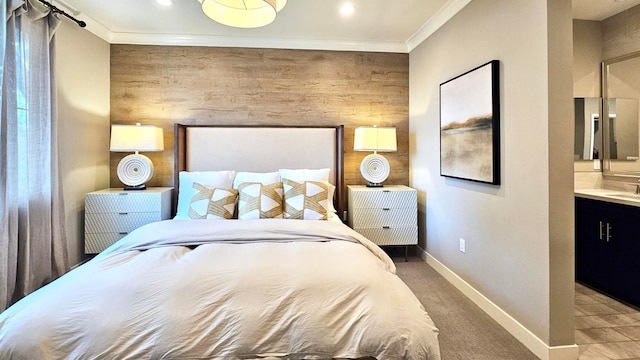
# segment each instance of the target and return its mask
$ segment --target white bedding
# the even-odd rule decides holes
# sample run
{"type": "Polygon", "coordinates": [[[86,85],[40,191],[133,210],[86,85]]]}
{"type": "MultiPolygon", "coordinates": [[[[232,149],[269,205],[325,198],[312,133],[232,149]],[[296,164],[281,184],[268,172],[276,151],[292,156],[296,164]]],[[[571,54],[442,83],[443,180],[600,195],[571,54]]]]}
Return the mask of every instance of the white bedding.
{"type": "Polygon", "coordinates": [[[270,219],[266,220],[170,220],[142,226],[92,260],[18,302],[0,315],[0,359],[317,359],[373,357],[380,359],[439,359],[438,331],[416,297],[396,275],[393,262],[375,244],[338,222],[270,219]]]}

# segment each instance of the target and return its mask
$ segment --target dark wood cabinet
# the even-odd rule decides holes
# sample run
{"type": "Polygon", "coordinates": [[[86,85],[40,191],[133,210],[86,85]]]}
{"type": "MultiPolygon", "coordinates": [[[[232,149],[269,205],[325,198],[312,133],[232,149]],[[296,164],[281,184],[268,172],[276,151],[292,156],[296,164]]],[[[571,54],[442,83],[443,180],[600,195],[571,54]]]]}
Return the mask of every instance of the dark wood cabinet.
{"type": "Polygon", "coordinates": [[[603,293],[640,309],[640,207],[576,197],[575,206],[575,248],[576,280],[603,293]]]}

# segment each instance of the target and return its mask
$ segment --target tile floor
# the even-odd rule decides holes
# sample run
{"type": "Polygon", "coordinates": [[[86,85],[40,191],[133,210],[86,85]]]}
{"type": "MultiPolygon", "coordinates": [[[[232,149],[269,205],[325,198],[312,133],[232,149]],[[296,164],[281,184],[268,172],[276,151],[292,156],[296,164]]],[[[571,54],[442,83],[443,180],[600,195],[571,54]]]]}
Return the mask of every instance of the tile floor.
{"type": "Polygon", "coordinates": [[[575,332],[576,342],[579,346],[579,360],[586,360],[631,359],[640,360],[640,312],[580,284],[576,283],[575,302],[575,320],[576,328],[575,332]]]}

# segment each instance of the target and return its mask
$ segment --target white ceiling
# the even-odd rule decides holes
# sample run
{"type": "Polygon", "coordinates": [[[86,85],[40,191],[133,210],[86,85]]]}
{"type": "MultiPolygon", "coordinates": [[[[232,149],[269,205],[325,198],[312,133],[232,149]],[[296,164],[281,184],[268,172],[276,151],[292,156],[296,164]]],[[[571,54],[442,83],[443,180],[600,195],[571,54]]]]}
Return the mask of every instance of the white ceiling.
{"type": "Polygon", "coordinates": [[[640,4],[640,0],[572,0],[573,8],[573,19],[601,21],[611,16],[640,4]]]}
{"type": "MultiPolygon", "coordinates": [[[[51,3],[87,23],[87,29],[110,43],[255,47],[309,49],[400,52],[408,52],[429,36],[472,0],[290,0],[272,24],[257,29],[237,29],[218,24],[204,15],[197,0],[174,0],[174,6],[164,7],[152,0],[50,0],[51,3]],[[357,9],[351,17],[340,16],[339,9],[344,3],[350,3],[357,9]]],[[[572,0],[575,19],[600,20],[639,4],[640,0],[572,0]]]]}

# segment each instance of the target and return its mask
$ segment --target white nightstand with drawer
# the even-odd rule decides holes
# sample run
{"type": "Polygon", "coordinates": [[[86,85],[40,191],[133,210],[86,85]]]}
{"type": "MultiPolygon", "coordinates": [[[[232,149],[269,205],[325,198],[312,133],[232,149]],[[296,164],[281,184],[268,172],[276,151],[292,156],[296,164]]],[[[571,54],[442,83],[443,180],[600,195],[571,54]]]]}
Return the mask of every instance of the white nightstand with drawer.
{"type": "Polygon", "coordinates": [[[411,245],[417,245],[418,236],[417,229],[417,191],[410,187],[399,185],[387,185],[377,188],[360,185],[350,185],[348,189],[348,223],[355,230],[380,246],[405,246],[405,259],[406,257],[406,249],[411,245]]]}
{"type": "Polygon", "coordinates": [[[121,188],[111,188],[85,194],[85,235],[84,250],[85,254],[95,254],[105,249],[135,229],[148,223],[169,219],[171,215],[172,187],[152,187],[145,190],[139,190],[125,191],[121,188]]]}

